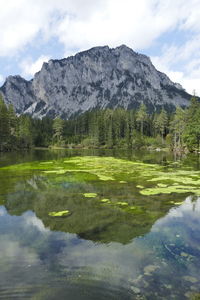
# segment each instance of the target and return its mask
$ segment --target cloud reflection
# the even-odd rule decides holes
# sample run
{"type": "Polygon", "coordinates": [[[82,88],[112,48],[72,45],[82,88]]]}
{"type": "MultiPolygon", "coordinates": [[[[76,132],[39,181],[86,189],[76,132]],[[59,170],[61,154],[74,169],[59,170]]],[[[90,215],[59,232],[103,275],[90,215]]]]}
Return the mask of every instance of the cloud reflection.
{"type": "Polygon", "coordinates": [[[43,283],[43,290],[51,282],[59,282],[59,287],[63,296],[69,285],[74,285],[74,293],[83,285],[92,289],[101,286],[106,294],[106,289],[112,289],[113,293],[125,290],[139,293],[152,296],[157,292],[158,298],[167,293],[168,297],[179,299],[188,291],[190,285],[194,290],[198,287],[200,275],[198,237],[200,233],[200,198],[187,197],[181,205],[171,209],[166,216],[158,220],[152,227],[151,231],[142,237],[134,238],[130,244],[124,245],[112,242],[108,244],[96,243],[78,238],[75,234],[53,231],[46,229],[43,223],[33,212],[29,211],[20,216],[10,216],[3,207],[0,207],[0,256],[0,285],[6,284],[5,280],[15,281],[15,286],[20,286],[22,281],[25,285],[31,282],[31,286],[37,286],[43,283]]]}

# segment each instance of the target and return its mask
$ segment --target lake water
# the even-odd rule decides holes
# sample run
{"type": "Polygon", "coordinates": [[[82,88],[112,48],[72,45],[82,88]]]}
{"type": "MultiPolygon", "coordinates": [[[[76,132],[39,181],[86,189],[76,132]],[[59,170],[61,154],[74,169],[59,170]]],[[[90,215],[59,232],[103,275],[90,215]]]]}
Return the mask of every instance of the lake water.
{"type": "Polygon", "coordinates": [[[200,286],[200,161],[197,155],[189,155],[181,158],[165,153],[131,153],[127,151],[70,150],[62,151],[35,150],[28,153],[1,154],[0,159],[0,299],[53,299],[86,300],[111,299],[115,300],[136,299],[199,299],[200,286]]]}

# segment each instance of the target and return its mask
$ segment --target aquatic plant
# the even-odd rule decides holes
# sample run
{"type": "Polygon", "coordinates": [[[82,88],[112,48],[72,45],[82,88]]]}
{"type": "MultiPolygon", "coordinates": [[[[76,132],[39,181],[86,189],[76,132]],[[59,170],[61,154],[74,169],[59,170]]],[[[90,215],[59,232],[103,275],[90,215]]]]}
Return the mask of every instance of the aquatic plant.
{"type": "Polygon", "coordinates": [[[104,198],[104,199],[99,200],[104,203],[110,203],[112,202],[108,199],[104,198]]]}
{"type": "Polygon", "coordinates": [[[83,193],[84,197],[89,198],[94,198],[98,195],[95,193],[84,193],[84,195],[83,193]]]}
{"type": "Polygon", "coordinates": [[[65,211],[51,212],[48,213],[49,216],[54,217],[64,217],[70,215],[70,214],[69,210],[65,210],[65,211]]]}
{"type": "Polygon", "coordinates": [[[127,202],[123,202],[119,201],[115,203],[118,205],[123,206],[127,206],[129,204],[127,202]]]}
{"type": "MultiPolygon", "coordinates": [[[[200,195],[200,172],[191,170],[182,170],[174,169],[172,165],[169,165],[167,170],[164,166],[156,164],[150,164],[137,161],[131,161],[109,157],[82,156],[84,157],[74,157],[66,159],[67,158],[56,161],[36,162],[14,165],[1,168],[1,171],[6,172],[23,172],[27,171],[34,172],[41,172],[48,176],[65,176],[69,182],[87,181],[108,181],[121,183],[125,184],[130,182],[134,183],[141,182],[144,183],[136,185],[141,195],[148,196],[161,194],[182,193],[190,193],[200,195]]],[[[94,196],[85,196],[89,198],[94,196]]]]}

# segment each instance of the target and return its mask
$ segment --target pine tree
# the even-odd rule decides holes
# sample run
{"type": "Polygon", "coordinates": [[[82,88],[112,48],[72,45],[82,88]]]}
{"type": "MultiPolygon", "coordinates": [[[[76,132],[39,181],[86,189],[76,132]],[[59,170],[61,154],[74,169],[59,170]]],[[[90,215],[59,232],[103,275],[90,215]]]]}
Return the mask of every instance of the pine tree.
{"type": "Polygon", "coordinates": [[[0,96],[0,151],[2,151],[7,150],[8,146],[9,134],[8,114],[8,111],[6,106],[3,100],[3,98],[1,94],[0,96]]]}
{"type": "Polygon", "coordinates": [[[162,143],[164,143],[164,137],[166,130],[168,122],[168,117],[166,112],[164,108],[163,107],[160,113],[156,118],[154,124],[156,125],[154,125],[156,129],[157,129],[160,134],[162,138],[162,143]]]}
{"type": "Polygon", "coordinates": [[[183,134],[185,129],[186,123],[186,115],[185,110],[178,106],[176,109],[176,111],[173,119],[170,124],[170,128],[172,132],[173,136],[173,147],[176,151],[177,147],[179,150],[183,148],[183,134]]]}
{"type": "Polygon", "coordinates": [[[189,108],[187,112],[187,118],[186,127],[184,133],[184,139],[189,150],[192,151],[196,150],[200,151],[200,103],[198,99],[195,96],[191,98],[191,100],[189,108]]]}
{"type": "Polygon", "coordinates": [[[106,131],[105,135],[105,139],[106,145],[110,148],[112,148],[114,144],[114,138],[113,121],[113,111],[111,109],[107,109],[105,112],[105,118],[104,116],[105,124],[106,131]]]}
{"type": "Polygon", "coordinates": [[[9,127],[9,131],[11,136],[16,136],[17,118],[15,112],[14,107],[11,103],[8,107],[8,115],[9,127]]]}
{"type": "Polygon", "coordinates": [[[53,124],[53,129],[54,133],[53,137],[55,138],[57,145],[60,145],[63,138],[63,129],[64,125],[63,120],[57,117],[58,118],[54,119],[53,124]]]}
{"type": "Polygon", "coordinates": [[[136,115],[136,120],[140,125],[140,130],[142,136],[144,133],[144,123],[147,119],[148,115],[147,114],[147,109],[145,105],[145,104],[142,103],[140,106],[140,107],[136,115]]]}
{"type": "Polygon", "coordinates": [[[30,117],[25,115],[21,115],[18,120],[19,124],[18,125],[18,131],[19,147],[22,148],[30,148],[32,145],[32,132],[31,123],[31,119],[30,117]]]}

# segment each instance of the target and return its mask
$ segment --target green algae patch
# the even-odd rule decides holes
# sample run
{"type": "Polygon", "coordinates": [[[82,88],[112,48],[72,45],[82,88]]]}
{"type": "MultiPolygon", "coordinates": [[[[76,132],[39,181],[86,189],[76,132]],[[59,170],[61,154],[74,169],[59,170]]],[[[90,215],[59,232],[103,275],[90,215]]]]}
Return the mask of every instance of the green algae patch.
{"type": "Polygon", "coordinates": [[[76,166],[77,170],[84,170],[98,176],[99,180],[106,181],[117,181],[121,183],[127,183],[127,181],[131,181],[135,178],[137,178],[139,172],[143,177],[143,173],[148,174],[147,176],[148,178],[151,171],[160,171],[161,169],[160,165],[147,164],[139,162],[135,162],[122,159],[119,159],[111,157],[102,157],[86,156],[84,157],[74,157],[64,161],[67,165],[69,162],[75,166],[76,166]]]}
{"type": "Polygon", "coordinates": [[[59,174],[57,175],[61,174],[64,174],[68,171],[64,170],[50,170],[46,171],[43,171],[44,173],[49,174],[59,174]]]}
{"type": "Polygon", "coordinates": [[[65,211],[51,212],[50,211],[48,215],[52,217],[62,217],[69,216],[71,214],[69,210],[65,210],[65,211]]]}
{"type": "Polygon", "coordinates": [[[94,198],[98,195],[95,193],[84,193],[84,195],[83,193],[84,197],[89,198],[94,198]]]}
{"type": "Polygon", "coordinates": [[[103,157],[87,156],[82,157],[73,157],[66,160],[66,159],[54,161],[37,162],[26,163],[13,165],[1,168],[1,170],[17,171],[34,170],[41,170],[45,174],[65,174],[65,172],[86,172],[95,175],[99,180],[106,181],[112,181],[116,180],[121,183],[126,183],[126,182],[138,177],[139,173],[141,173],[142,177],[147,176],[147,177],[151,176],[151,173],[157,171],[157,172],[161,170],[161,168],[159,165],[147,164],[139,162],[135,162],[111,157],[103,157]]]}
{"type": "Polygon", "coordinates": [[[129,203],[125,202],[118,201],[116,204],[120,206],[128,206],[128,204],[129,203]]]}
{"type": "Polygon", "coordinates": [[[174,202],[176,201],[170,201],[170,203],[176,205],[180,205],[184,203],[184,201],[174,202]]]}
{"type": "Polygon", "coordinates": [[[200,189],[196,188],[196,187],[181,185],[170,185],[172,186],[162,187],[155,187],[144,189],[141,192],[140,190],[140,194],[145,195],[153,195],[164,194],[179,193],[177,194],[186,193],[192,193],[198,195],[200,195],[200,189]]]}
{"type": "Polygon", "coordinates": [[[112,202],[108,199],[105,198],[100,200],[102,203],[106,203],[110,204],[112,202]]]}
{"type": "Polygon", "coordinates": [[[48,177],[53,176],[56,178],[62,177],[62,182],[102,182],[108,182],[108,184],[121,184],[133,182],[136,184],[141,181],[144,185],[139,184],[135,186],[139,189],[139,194],[146,196],[162,194],[181,193],[188,193],[200,195],[200,171],[195,171],[186,169],[182,170],[173,169],[172,166],[167,167],[156,164],[145,163],[138,161],[132,161],[110,157],[86,156],[81,157],[73,157],[66,159],[66,158],[58,160],[39,162],[38,161],[29,163],[18,164],[0,168],[6,172],[20,172],[21,175],[24,172],[31,171],[40,172],[48,177]]]}
{"type": "Polygon", "coordinates": [[[163,188],[167,187],[167,184],[159,183],[156,185],[159,187],[165,187],[163,188]]]}
{"type": "Polygon", "coordinates": [[[103,181],[110,181],[114,180],[114,178],[110,176],[100,175],[98,175],[99,179],[103,181]]]}
{"type": "Polygon", "coordinates": [[[174,202],[175,205],[179,205],[183,204],[183,202],[174,202]]]}
{"type": "Polygon", "coordinates": [[[137,185],[136,187],[140,189],[143,189],[145,187],[141,185],[137,185]]]}
{"type": "Polygon", "coordinates": [[[130,206],[126,208],[126,212],[133,213],[137,214],[144,213],[144,209],[142,207],[138,206],[130,206]]]}

